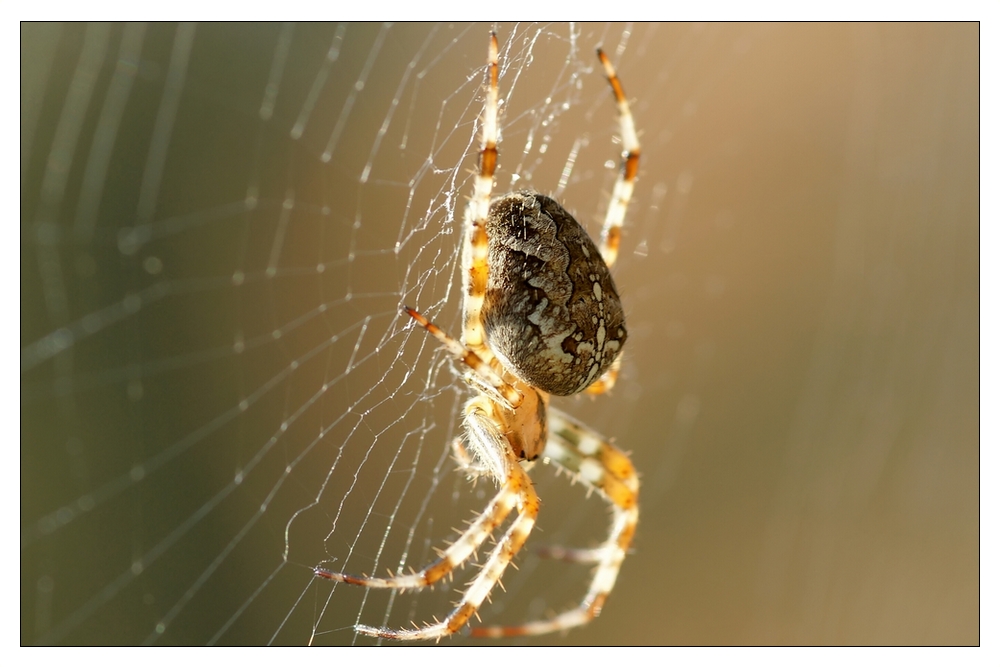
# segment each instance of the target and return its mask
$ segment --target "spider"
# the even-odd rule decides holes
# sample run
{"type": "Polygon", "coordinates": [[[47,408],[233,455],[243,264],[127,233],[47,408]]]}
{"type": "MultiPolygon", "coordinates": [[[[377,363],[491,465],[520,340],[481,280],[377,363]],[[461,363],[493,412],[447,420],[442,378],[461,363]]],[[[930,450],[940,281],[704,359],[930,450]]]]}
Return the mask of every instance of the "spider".
{"type": "Polygon", "coordinates": [[[549,396],[604,392],[614,384],[626,333],[623,310],[609,270],[617,256],[621,229],[637,173],[640,148],[629,106],[613,66],[600,48],[596,51],[616,100],[623,147],[622,162],[604,223],[600,251],[581,226],[557,201],[536,192],[520,191],[491,199],[497,156],[498,124],[498,42],[491,32],[478,175],[464,218],[463,286],[464,290],[464,328],[462,342],[456,341],[415,310],[404,306],[405,312],[439,341],[466,369],[465,380],[477,393],[464,407],[465,437],[453,443],[457,460],[471,476],[486,475],[496,481],[498,492],[479,517],[431,563],[417,572],[380,578],[339,573],[316,567],[317,577],[373,588],[418,589],[431,586],[466,563],[515,509],[516,516],[452,611],[443,619],[411,630],[356,625],[357,633],[398,640],[438,639],[458,632],[476,613],[530,535],[539,511],[539,500],[527,471],[536,459],[556,464],[599,493],[609,504],[613,514],[609,536],[599,547],[588,549],[550,548],[541,555],[595,566],[586,594],[576,607],[547,619],[511,626],[473,627],[471,635],[493,637],[542,634],[583,625],[598,615],[614,584],[638,523],[638,475],[626,454],[585,426],[549,405],[549,396]]]}

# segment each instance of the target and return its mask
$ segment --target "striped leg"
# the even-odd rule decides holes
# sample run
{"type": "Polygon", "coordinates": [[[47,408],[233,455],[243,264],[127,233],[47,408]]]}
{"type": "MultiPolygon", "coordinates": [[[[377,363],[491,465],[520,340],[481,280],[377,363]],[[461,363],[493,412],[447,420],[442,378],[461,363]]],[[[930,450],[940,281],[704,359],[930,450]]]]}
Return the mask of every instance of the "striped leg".
{"type": "Polygon", "coordinates": [[[608,500],[613,512],[612,524],[608,537],[602,545],[593,549],[551,549],[549,555],[566,561],[596,564],[587,592],[577,607],[547,620],[530,622],[524,625],[479,627],[472,629],[472,636],[495,637],[533,635],[563,630],[587,623],[599,614],[613,587],[638,523],[638,477],[629,457],[586,427],[558,411],[550,408],[550,438],[543,456],[565,468],[608,500]]]}
{"type": "Polygon", "coordinates": [[[585,389],[585,393],[592,395],[598,395],[606,393],[613,388],[616,383],[621,364],[622,357],[620,353],[615,359],[611,366],[604,374],[585,389]]]}
{"type": "MultiPolygon", "coordinates": [[[[496,527],[502,524],[516,504],[517,495],[504,488],[493,499],[482,513],[455,542],[439,553],[439,559],[419,570],[407,575],[397,575],[383,578],[353,575],[320,568],[314,570],[316,576],[334,581],[374,588],[412,589],[432,586],[438,581],[461,566],[475,553],[496,527]]],[[[373,633],[358,629],[366,634],[373,633]]]]}
{"type": "MultiPolygon", "coordinates": [[[[325,579],[373,588],[413,589],[431,586],[464,564],[507,517],[518,503],[519,493],[517,486],[508,484],[499,478],[502,487],[486,508],[452,544],[439,553],[439,559],[419,570],[407,575],[396,575],[383,578],[353,575],[320,568],[314,570],[316,575],[325,579]]],[[[483,421],[491,405],[482,398],[477,398],[470,401],[466,409],[466,422],[468,427],[468,437],[486,439],[492,447],[504,450],[502,438],[491,424],[483,421]]],[[[482,473],[491,473],[496,466],[486,466],[473,459],[462,445],[458,445],[470,466],[482,466],[473,470],[482,473]]],[[[367,626],[358,632],[379,634],[367,626]]],[[[498,466],[505,471],[510,462],[504,461],[498,466]]]]}
{"type": "MultiPolygon", "coordinates": [[[[352,575],[319,568],[314,569],[316,577],[373,588],[418,589],[431,586],[463,565],[482,545],[517,507],[518,516],[498,544],[453,611],[443,620],[421,628],[401,630],[363,625],[355,626],[357,633],[398,640],[435,639],[452,634],[461,628],[478,609],[494,586],[499,582],[507,566],[526,541],[537,518],[539,503],[532,484],[514,453],[526,450],[521,433],[501,433],[504,416],[522,404],[537,411],[538,407],[532,401],[525,402],[521,393],[505,381],[475,353],[453,339],[415,310],[404,306],[405,311],[470,370],[465,376],[486,392],[466,403],[465,414],[467,446],[460,443],[454,445],[457,457],[474,475],[488,474],[495,479],[500,488],[483,513],[449,546],[440,553],[439,559],[416,572],[382,578],[352,575]]],[[[538,394],[531,394],[534,401],[538,394]]]]}
{"type": "Polygon", "coordinates": [[[498,155],[497,149],[498,133],[498,43],[495,33],[491,33],[488,61],[488,82],[482,120],[482,135],[479,162],[479,172],[475,180],[474,193],[466,208],[464,217],[465,235],[465,246],[463,254],[464,284],[465,293],[463,342],[471,349],[486,358],[490,358],[486,344],[481,312],[489,277],[488,256],[488,241],[486,226],[498,155]]]}
{"type": "Polygon", "coordinates": [[[598,49],[597,54],[604,68],[606,76],[611,86],[617,104],[623,152],[619,175],[614,186],[601,235],[601,254],[609,268],[615,264],[618,254],[622,228],[629,203],[631,199],[638,170],[640,154],[640,146],[629,104],[615,70],[607,56],[602,50],[598,49]]]}
{"type": "MultiPolygon", "coordinates": [[[[598,48],[597,53],[603,66],[617,103],[620,127],[620,133],[623,146],[622,161],[609,204],[601,234],[601,253],[609,269],[615,264],[618,256],[621,237],[621,231],[634,188],[634,184],[638,171],[639,159],[641,150],[629,104],[615,70],[604,52],[598,48]]],[[[620,368],[621,358],[620,355],[604,375],[587,388],[586,392],[593,395],[605,393],[615,385],[620,368]]]]}
{"type": "Polygon", "coordinates": [[[451,337],[417,311],[407,306],[403,306],[403,310],[420,325],[439,341],[455,358],[469,369],[473,375],[467,377],[481,389],[507,404],[510,409],[518,408],[523,403],[523,396],[519,391],[502,379],[498,373],[477,353],[451,337]]]}
{"type": "Polygon", "coordinates": [[[451,572],[468,558],[504,520],[511,510],[517,508],[518,515],[490,553],[488,560],[472,580],[461,599],[449,615],[440,621],[415,629],[397,629],[359,625],[354,629],[361,634],[397,640],[416,640],[437,639],[453,634],[462,628],[476,612],[499,581],[507,567],[526,542],[538,516],[539,501],[530,479],[508,447],[504,447],[504,436],[500,434],[488,412],[490,405],[481,398],[471,400],[466,410],[466,423],[470,438],[484,438],[490,440],[484,447],[504,452],[507,475],[491,505],[434,564],[414,574],[383,579],[352,577],[317,571],[318,576],[371,587],[421,588],[429,585],[451,572]]]}

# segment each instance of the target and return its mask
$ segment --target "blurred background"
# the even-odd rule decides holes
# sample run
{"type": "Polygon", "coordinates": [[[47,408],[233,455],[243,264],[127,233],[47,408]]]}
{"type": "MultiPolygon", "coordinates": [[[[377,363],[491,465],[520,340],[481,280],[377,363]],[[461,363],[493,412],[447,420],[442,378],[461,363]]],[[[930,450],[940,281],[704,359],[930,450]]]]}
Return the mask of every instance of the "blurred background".
{"type": "MultiPolygon", "coordinates": [[[[23,24],[21,38],[21,644],[372,644],[353,633],[354,622],[403,626],[446,614],[473,567],[433,591],[398,595],[317,581],[313,566],[369,573],[418,567],[493,495],[490,483],[469,484],[449,456],[466,393],[451,360],[397,313],[401,302],[417,307],[455,335],[460,331],[459,228],[475,159],[489,25],[265,24],[23,24]]],[[[640,131],[642,162],[615,275],[627,312],[630,335],[618,384],[609,396],[565,398],[557,403],[630,452],[642,476],[640,531],[602,616],[586,629],[508,644],[975,644],[979,642],[979,29],[977,24],[501,25],[501,144],[496,193],[529,186],[554,195],[596,236],[621,152],[614,106],[592,49],[601,44],[616,63],[640,131]]],[[[544,561],[527,548],[480,615],[486,623],[517,623],[574,605],[585,589],[587,568],[544,561]]],[[[606,531],[604,504],[546,466],[534,468],[543,512],[530,544],[592,544],[606,531]]]]}

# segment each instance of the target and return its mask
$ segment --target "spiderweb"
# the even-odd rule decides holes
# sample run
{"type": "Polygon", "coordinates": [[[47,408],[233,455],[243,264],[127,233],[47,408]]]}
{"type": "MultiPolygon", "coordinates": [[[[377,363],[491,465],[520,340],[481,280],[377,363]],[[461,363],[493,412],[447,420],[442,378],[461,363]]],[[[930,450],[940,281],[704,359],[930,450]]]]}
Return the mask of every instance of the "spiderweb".
{"type": "MultiPolygon", "coordinates": [[[[313,567],[377,574],[420,566],[490,499],[494,487],[456,473],[449,443],[460,433],[460,408],[468,394],[451,359],[398,309],[411,304],[454,335],[460,334],[460,222],[475,165],[488,26],[336,24],[22,25],[21,235],[21,643],[318,644],[370,643],[352,632],[355,622],[404,626],[447,614],[474,565],[430,591],[400,595],[319,581],[313,567]]],[[[863,182],[843,178],[842,136],[865,137],[867,106],[842,102],[870,83],[856,64],[798,63],[785,56],[809,45],[866,56],[870,43],[842,28],[825,42],[766,26],[529,25],[497,26],[501,42],[501,141],[496,193],[529,186],[554,195],[596,236],[616,171],[615,110],[592,49],[601,44],[619,68],[643,141],[643,164],[615,275],[628,313],[630,338],[618,387],[608,397],[567,399],[559,405],[634,453],[644,479],[640,536],[603,615],[588,631],[534,642],[641,643],[663,622],[677,633],[656,642],[832,641],[816,593],[841,587],[832,558],[798,542],[796,504],[810,489],[793,480],[828,469],[802,453],[812,420],[839,423],[870,395],[882,400],[831,439],[829,452],[846,442],[890,442],[906,422],[904,406],[929,404],[933,423],[969,424],[960,406],[934,397],[898,399],[909,366],[939,348],[900,323],[895,335],[914,342],[902,361],[866,346],[876,376],[829,378],[824,369],[851,355],[840,346],[836,297],[820,310],[830,283],[850,294],[828,249],[848,257],[857,231],[841,217],[803,232],[794,209],[787,227],[753,226],[769,217],[763,201],[829,200],[863,191],[863,182]],[[781,113],[748,90],[746,71],[781,63],[790,82],[813,81],[816,68],[832,76],[803,106],[781,113]],[[814,169],[782,170],[767,152],[778,130],[790,127],[817,142],[814,169]],[[745,306],[751,302],[789,328],[776,339],[789,358],[758,356],[764,328],[745,306]],[[779,169],[779,186],[740,181],[756,163],[779,169]],[[717,615],[724,600],[755,609],[750,626],[717,615]],[[790,630],[775,620],[807,603],[822,612],[790,630]],[[774,563],[812,563],[808,586],[774,563]],[[733,421],[735,434],[704,426],[705,415],[733,421]],[[774,372],[781,377],[757,403],[749,400],[774,372]],[[743,593],[711,589],[720,572],[743,593]],[[730,368],[765,357],[781,370],[748,363],[737,377],[730,368]],[[794,276],[803,291],[773,289],[794,276]],[[828,142],[810,122],[839,131],[828,142]],[[729,548],[753,556],[708,558],[729,548]],[[821,248],[807,258],[784,247],[821,248]],[[725,334],[737,320],[747,339],[725,334]],[[824,389],[846,398],[823,405],[824,389]],[[795,337],[811,325],[824,335],[795,337]],[[757,527],[732,537],[732,525],[757,527]]],[[[527,548],[480,614],[489,623],[515,623],[573,606],[583,591],[588,568],[548,562],[527,548]]],[[[586,546],[602,538],[607,514],[600,500],[539,465],[532,473],[544,506],[532,543],[586,546]]],[[[856,495],[833,505],[855,513],[879,494],[879,473],[893,458],[890,445],[866,449],[856,477],[848,455],[832,460],[856,495]]],[[[893,290],[891,222],[871,261],[893,290]]],[[[816,508],[826,522],[813,544],[830,545],[855,531],[816,508]]],[[[913,576],[969,561],[962,551],[910,565],[913,576]]],[[[966,378],[969,358],[959,355],[922,386],[966,378]]],[[[970,463],[967,446],[938,494],[965,487],[970,463]]],[[[973,508],[962,495],[939,520],[968,517],[973,508]]],[[[969,278],[949,264],[940,270],[961,295],[969,278]]],[[[973,301],[958,299],[949,320],[967,324],[973,301]]],[[[858,315],[857,330],[867,336],[878,319],[874,309],[858,315]]],[[[945,320],[940,293],[916,304],[945,320]]],[[[967,331],[940,328],[942,341],[965,341],[967,331]]],[[[905,516],[926,516],[929,507],[914,500],[905,516]]],[[[927,469],[910,462],[906,489],[927,469]]],[[[968,235],[944,233],[963,253],[968,235]]],[[[904,200],[891,192],[886,200],[898,216],[904,200]]],[[[968,596],[959,593],[950,604],[965,614],[968,596]]],[[[953,66],[966,54],[948,41],[953,66]]],[[[958,574],[934,579],[947,588],[958,574]]]]}

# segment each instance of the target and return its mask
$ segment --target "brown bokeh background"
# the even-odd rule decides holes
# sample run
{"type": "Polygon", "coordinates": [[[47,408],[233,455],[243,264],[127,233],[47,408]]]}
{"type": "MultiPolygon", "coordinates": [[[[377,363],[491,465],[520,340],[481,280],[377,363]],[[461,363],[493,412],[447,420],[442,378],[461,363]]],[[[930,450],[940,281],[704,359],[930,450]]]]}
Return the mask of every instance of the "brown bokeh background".
{"type": "MultiPolygon", "coordinates": [[[[417,527],[408,566],[484,500],[453,472],[445,451],[461,399],[446,359],[395,315],[400,300],[416,303],[456,331],[455,244],[445,194],[452,174],[465,201],[487,26],[349,26],[301,140],[289,134],[337,34],[335,25],[296,26],[272,118],[258,114],[282,28],[275,25],[198,25],[167,145],[152,142],[181,29],[157,24],[146,30],[130,98],[115,132],[101,135],[101,105],[114,77],[126,28],[22,24],[21,326],[21,643],[351,643],[354,621],[381,622],[386,600],[312,585],[309,567],[327,559],[369,571],[393,515],[380,570],[397,565],[409,521],[417,527]],[[84,54],[106,39],[71,155],[56,154],[84,54]],[[113,150],[92,235],[78,232],[88,161],[112,136],[113,150]],[[25,366],[25,351],[67,325],[75,334],[69,349],[25,366]],[[168,151],[150,209],[148,155],[168,151]],[[396,97],[399,101],[367,181],[360,177],[396,97]],[[148,221],[157,232],[135,253],[122,237],[148,221]],[[320,158],[350,96],[355,96],[329,163],[320,158]],[[63,158],[64,194],[52,196],[51,185],[63,158]],[[430,498],[431,511],[411,519],[409,506],[430,498]],[[412,468],[424,492],[401,491],[412,468]],[[368,519],[334,518],[341,500],[348,510],[368,519]],[[317,508],[288,521],[323,489],[317,508]],[[63,286],[65,305],[53,304],[53,281],[63,286]],[[108,488],[94,510],[79,501],[108,488]],[[239,489],[216,498],[245,469],[239,489]],[[260,204],[240,208],[252,189],[260,204]],[[65,522],[56,511],[77,507],[65,522]]],[[[643,480],[640,532],[604,614],[588,629],[530,642],[605,644],[975,644],[979,642],[979,27],[967,24],[738,24],[602,26],[554,26],[499,26],[505,57],[499,190],[526,183],[552,192],[575,145],[578,156],[561,198],[594,231],[612,180],[613,106],[590,58],[600,42],[618,63],[644,145],[641,174],[615,274],[628,311],[630,336],[620,382],[612,396],[561,403],[632,453],[643,480]],[[549,98],[573,100],[569,110],[545,103],[549,98]]],[[[580,582],[524,553],[522,571],[483,618],[497,623],[541,613],[578,593],[580,582]]],[[[540,470],[541,541],[568,539],[604,514],[540,470]]],[[[393,621],[421,620],[456,598],[446,591],[397,599],[393,621]]]]}

